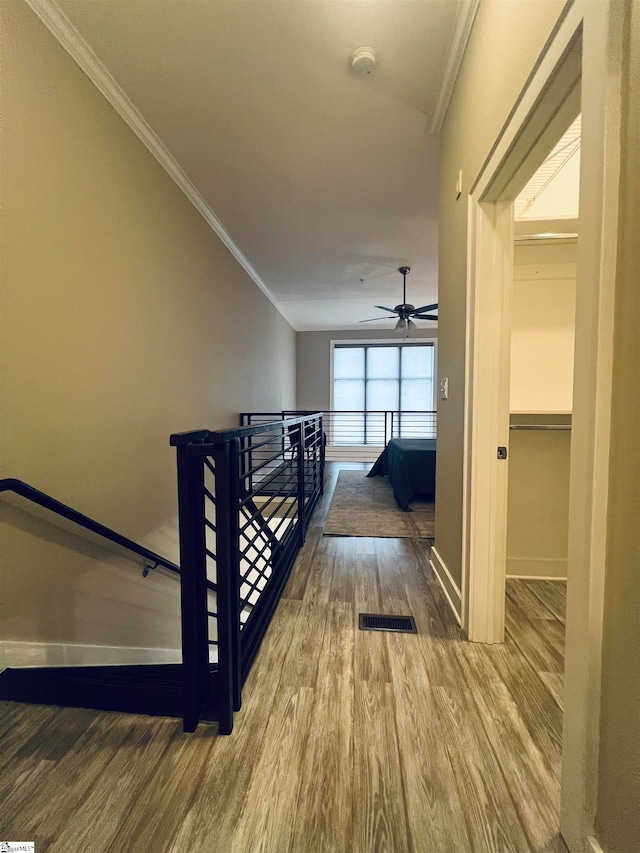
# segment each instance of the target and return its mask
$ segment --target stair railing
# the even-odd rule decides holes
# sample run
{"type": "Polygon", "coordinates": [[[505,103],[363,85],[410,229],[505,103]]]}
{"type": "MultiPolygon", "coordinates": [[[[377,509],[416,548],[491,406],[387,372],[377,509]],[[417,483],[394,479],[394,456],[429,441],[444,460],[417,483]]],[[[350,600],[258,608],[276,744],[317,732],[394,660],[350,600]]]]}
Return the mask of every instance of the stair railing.
{"type": "Polygon", "coordinates": [[[171,435],[171,443],[177,451],[180,542],[184,701],[184,731],[194,731],[206,706],[214,705],[221,735],[232,733],[234,712],[240,709],[243,685],[277,605],[298,552],[304,543],[308,522],[322,492],[324,456],[322,414],[318,413],[273,421],[256,415],[253,425],[216,432],[201,430],[171,435]],[[216,606],[214,611],[205,585],[214,578],[217,585],[216,606]],[[213,649],[217,654],[216,661],[211,660],[213,649]]]}
{"type": "MultiPolygon", "coordinates": [[[[373,462],[391,438],[437,438],[437,412],[433,410],[323,410],[323,418],[327,458],[334,460],[343,460],[369,462],[373,462]]],[[[268,419],[296,417],[311,414],[311,410],[285,410],[278,413],[242,413],[240,422],[244,425],[255,424],[268,419]]]]}
{"type": "Polygon", "coordinates": [[[144,562],[143,575],[147,576],[150,570],[161,567],[179,576],[181,567],[136,542],[31,486],[23,481],[15,478],[0,479],[0,493],[11,492],[63,518],[76,524],[80,527],[142,558],[144,562]]]}

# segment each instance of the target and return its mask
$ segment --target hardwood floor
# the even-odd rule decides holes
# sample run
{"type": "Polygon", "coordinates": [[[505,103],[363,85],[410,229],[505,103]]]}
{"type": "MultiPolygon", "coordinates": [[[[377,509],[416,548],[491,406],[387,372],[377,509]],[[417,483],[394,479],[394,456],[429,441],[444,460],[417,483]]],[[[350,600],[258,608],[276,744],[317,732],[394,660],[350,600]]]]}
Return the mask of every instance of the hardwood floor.
{"type": "Polygon", "coordinates": [[[218,737],[214,726],[201,725],[195,735],[183,735],[179,721],[111,713],[0,703],[0,838],[35,840],[37,853],[113,853],[125,849],[138,853],[236,853],[315,853],[357,851],[361,853],[553,853],[566,850],[558,832],[564,609],[563,584],[510,581],[507,592],[507,636],[504,646],[483,647],[465,643],[428,564],[428,544],[425,540],[322,537],[322,525],[339,465],[332,465],[326,496],[316,512],[307,540],[243,693],[243,706],[231,738],[218,737]],[[358,611],[414,615],[419,634],[383,634],[356,630],[358,611]]]}

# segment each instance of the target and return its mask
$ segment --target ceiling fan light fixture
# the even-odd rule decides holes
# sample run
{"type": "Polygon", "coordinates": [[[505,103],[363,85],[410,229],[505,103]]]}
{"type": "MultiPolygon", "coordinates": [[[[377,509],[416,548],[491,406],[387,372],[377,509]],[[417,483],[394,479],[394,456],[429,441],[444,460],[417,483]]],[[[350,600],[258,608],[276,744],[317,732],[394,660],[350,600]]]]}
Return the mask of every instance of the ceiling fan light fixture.
{"type": "Polygon", "coordinates": [[[378,305],[374,306],[382,311],[388,312],[387,316],[361,320],[360,323],[391,319],[395,314],[398,318],[394,330],[404,333],[404,337],[408,337],[411,330],[419,328],[413,319],[438,321],[438,316],[424,313],[438,308],[438,304],[434,303],[417,307],[407,302],[406,293],[406,276],[410,271],[410,267],[404,266],[397,269],[403,277],[403,291],[402,302],[397,305],[393,308],[386,306],[378,305]]]}

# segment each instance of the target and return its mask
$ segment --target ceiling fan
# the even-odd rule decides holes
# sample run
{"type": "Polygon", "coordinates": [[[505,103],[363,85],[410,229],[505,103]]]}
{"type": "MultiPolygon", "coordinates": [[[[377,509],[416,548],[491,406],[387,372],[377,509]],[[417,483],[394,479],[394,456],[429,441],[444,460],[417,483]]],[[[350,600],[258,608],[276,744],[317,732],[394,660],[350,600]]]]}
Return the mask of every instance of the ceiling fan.
{"type": "MultiPolygon", "coordinates": [[[[422,306],[416,309],[413,305],[406,302],[406,276],[410,271],[410,267],[406,266],[402,266],[397,270],[403,275],[403,302],[393,308],[377,305],[374,307],[390,312],[390,314],[399,317],[395,327],[398,330],[408,330],[417,326],[412,319],[434,320],[438,320],[437,314],[423,313],[424,312],[430,312],[438,308],[438,303],[422,306]]],[[[372,318],[359,322],[371,322],[375,320],[392,319],[392,316],[372,318]]]]}

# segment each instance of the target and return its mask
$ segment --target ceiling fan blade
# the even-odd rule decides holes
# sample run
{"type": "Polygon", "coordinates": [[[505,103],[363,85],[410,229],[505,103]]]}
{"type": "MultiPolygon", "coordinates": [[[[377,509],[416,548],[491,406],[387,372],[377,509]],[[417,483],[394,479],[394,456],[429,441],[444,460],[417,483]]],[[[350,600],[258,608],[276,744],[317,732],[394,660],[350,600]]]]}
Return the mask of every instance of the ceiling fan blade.
{"type": "Polygon", "coordinates": [[[415,319],[428,320],[432,320],[437,321],[438,319],[438,315],[412,314],[412,318],[415,319]]]}
{"type": "Polygon", "coordinates": [[[413,309],[412,314],[414,316],[419,313],[427,311],[431,311],[438,308],[438,303],[432,304],[413,309]]]}
{"type": "Polygon", "coordinates": [[[394,316],[384,317],[372,318],[364,320],[359,321],[360,323],[369,322],[370,322],[378,320],[397,319],[396,318],[395,314],[394,316]]]}
{"type": "Polygon", "coordinates": [[[389,308],[384,306],[376,305],[375,307],[381,309],[379,310],[384,310],[393,313],[395,313],[395,309],[393,308],[389,308]]]}

